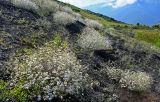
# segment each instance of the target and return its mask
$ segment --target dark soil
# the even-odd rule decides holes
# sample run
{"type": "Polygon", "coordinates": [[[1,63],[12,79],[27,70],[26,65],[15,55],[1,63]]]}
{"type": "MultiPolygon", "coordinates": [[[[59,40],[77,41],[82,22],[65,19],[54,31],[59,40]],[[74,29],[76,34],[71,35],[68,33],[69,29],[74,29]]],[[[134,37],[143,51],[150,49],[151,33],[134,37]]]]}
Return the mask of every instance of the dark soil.
{"type": "MultiPolygon", "coordinates": [[[[108,38],[112,41],[113,51],[101,50],[95,51],[91,51],[85,52],[87,51],[76,52],[77,58],[81,60],[83,64],[89,66],[88,74],[93,80],[98,82],[100,84],[94,86],[94,89],[86,89],[83,96],[67,96],[65,101],[57,99],[54,102],[57,100],[60,102],[100,102],[160,102],[160,74],[159,70],[160,66],[160,52],[158,53],[147,52],[139,49],[143,49],[143,46],[140,45],[139,47],[135,46],[134,48],[124,45],[125,41],[118,37],[114,37],[110,35],[108,38]],[[132,92],[126,89],[121,89],[116,81],[108,78],[105,74],[100,71],[104,69],[108,66],[111,67],[119,68],[124,70],[129,69],[135,71],[141,71],[149,73],[154,79],[153,83],[152,88],[145,93],[132,92]]],[[[8,3],[4,1],[0,1],[0,10],[2,14],[0,17],[0,38],[3,39],[3,43],[0,43],[0,79],[5,80],[9,80],[10,76],[10,72],[6,71],[8,61],[16,56],[17,52],[22,49],[27,48],[35,49],[39,46],[43,46],[43,44],[51,39],[54,34],[58,32],[65,38],[69,34],[69,38],[74,51],[74,47],[78,49],[78,46],[74,45],[78,36],[76,34],[81,32],[81,31],[86,25],[77,21],[76,23],[68,25],[62,30],[58,26],[53,25],[48,29],[40,25],[36,25],[36,19],[42,18],[32,12],[23,9],[17,8],[8,3]],[[40,33],[38,32],[44,33],[41,35],[36,35],[40,33]]]]}

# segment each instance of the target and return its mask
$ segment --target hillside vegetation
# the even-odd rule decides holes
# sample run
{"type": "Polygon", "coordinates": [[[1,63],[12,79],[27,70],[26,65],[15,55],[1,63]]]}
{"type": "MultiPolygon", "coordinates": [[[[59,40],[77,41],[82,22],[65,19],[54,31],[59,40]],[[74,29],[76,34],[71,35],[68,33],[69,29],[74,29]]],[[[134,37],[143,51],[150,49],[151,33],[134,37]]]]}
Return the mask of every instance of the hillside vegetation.
{"type": "Polygon", "coordinates": [[[0,102],[39,102],[37,101],[54,102],[160,102],[160,63],[160,32],[159,25],[155,25],[154,27],[149,27],[137,24],[137,26],[126,24],[108,17],[85,10],[80,9],[74,6],[54,0],[2,0],[0,3],[0,102]]]}
{"type": "Polygon", "coordinates": [[[109,28],[115,28],[117,30],[125,31],[122,33],[134,33],[132,34],[134,38],[141,41],[146,41],[144,42],[150,43],[157,47],[160,47],[159,43],[160,37],[160,27],[159,25],[155,25],[151,27],[137,23],[137,25],[133,25],[124,23],[119,21],[116,21],[115,19],[107,17],[103,15],[96,13],[86,10],[82,10],[82,9],[76,7],[69,4],[66,4],[71,7],[74,11],[79,13],[85,17],[95,20],[102,24],[103,24],[104,27],[109,28]],[[146,33],[147,37],[145,35],[146,33]],[[156,35],[156,40],[155,38],[156,35]],[[154,38],[154,42],[153,40],[154,38]]]}

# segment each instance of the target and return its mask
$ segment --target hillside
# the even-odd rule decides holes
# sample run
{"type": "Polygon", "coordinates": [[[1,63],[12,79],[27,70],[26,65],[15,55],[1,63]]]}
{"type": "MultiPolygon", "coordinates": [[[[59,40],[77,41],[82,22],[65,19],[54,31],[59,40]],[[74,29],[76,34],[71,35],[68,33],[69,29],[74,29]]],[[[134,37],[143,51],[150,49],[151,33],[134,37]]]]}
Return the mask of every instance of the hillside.
{"type": "Polygon", "coordinates": [[[140,23],[143,24],[150,26],[151,26],[155,24],[159,24],[160,22],[160,16],[158,12],[159,8],[159,4],[160,4],[158,1],[154,3],[152,1],[142,0],[137,0],[139,1],[135,1],[137,2],[131,5],[128,5],[124,7],[116,8],[114,8],[110,6],[103,6],[103,4],[92,5],[84,8],[91,10],[95,12],[99,12],[100,13],[114,18],[121,21],[132,24],[140,23]]]}
{"type": "Polygon", "coordinates": [[[1,0],[0,3],[0,101],[3,102],[79,102],[160,102],[160,75],[159,71],[160,65],[160,40],[159,26],[151,27],[140,25],[135,26],[124,23],[105,16],[88,11],[80,9],[71,5],[53,0],[1,0]]]}

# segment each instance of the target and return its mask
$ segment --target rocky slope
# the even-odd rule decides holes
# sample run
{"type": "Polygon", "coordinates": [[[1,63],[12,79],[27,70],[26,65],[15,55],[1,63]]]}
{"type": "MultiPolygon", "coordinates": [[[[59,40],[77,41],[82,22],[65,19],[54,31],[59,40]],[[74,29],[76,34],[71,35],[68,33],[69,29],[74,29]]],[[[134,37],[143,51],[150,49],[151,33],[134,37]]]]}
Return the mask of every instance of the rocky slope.
{"type": "Polygon", "coordinates": [[[160,50],[153,46],[136,40],[129,35],[124,34],[123,32],[119,32],[113,28],[104,28],[103,25],[93,20],[86,18],[75,12],[70,8],[59,2],[48,0],[6,0],[0,2],[0,101],[9,102],[45,101],[70,102],[160,102],[160,75],[159,71],[160,65],[160,50]]]}

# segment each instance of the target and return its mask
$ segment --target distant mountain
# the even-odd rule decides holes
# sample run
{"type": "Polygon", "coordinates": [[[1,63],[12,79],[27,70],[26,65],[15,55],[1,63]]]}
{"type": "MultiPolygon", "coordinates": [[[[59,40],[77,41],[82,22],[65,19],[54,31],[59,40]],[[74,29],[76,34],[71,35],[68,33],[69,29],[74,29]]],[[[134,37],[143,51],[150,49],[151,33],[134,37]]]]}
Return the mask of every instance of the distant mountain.
{"type": "Polygon", "coordinates": [[[136,4],[129,5],[119,8],[113,8],[110,6],[103,6],[103,4],[94,5],[84,8],[90,10],[91,10],[91,11],[103,14],[107,16],[109,16],[117,20],[132,24],[141,23],[141,24],[150,25],[159,24],[160,22],[160,14],[159,12],[160,8],[160,4],[158,3],[144,2],[141,0],[135,3],[136,4]]]}

